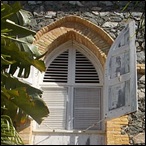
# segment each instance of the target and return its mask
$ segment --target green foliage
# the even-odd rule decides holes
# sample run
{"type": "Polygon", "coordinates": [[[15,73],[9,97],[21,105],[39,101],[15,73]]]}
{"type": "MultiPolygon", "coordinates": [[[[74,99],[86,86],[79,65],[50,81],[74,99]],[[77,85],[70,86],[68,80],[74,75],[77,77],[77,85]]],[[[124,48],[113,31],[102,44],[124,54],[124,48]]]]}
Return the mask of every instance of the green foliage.
{"type": "MultiPolygon", "coordinates": [[[[135,20],[136,21],[137,21],[132,15],[130,11],[132,11],[137,7],[139,7],[139,4],[144,1],[134,1],[136,2],[132,1],[128,1],[126,5],[121,9],[121,12],[125,12],[129,7],[131,3],[134,3],[134,6],[133,6],[131,10],[130,8],[129,15],[127,18],[127,19],[131,18],[135,20]]],[[[139,19],[136,31],[136,38],[138,36],[138,32],[140,31],[144,31],[145,29],[145,11],[144,10],[146,9],[143,9],[143,11],[141,15],[140,20],[139,19]]]]}
{"type": "Polygon", "coordinates": [[[23,142],[19,136],[15,128],[14,127],[12,122],[9,116],[5,115],[1,115],[1,145],[24,145],[23,142]]]}
{"type": "Polygon", "coordinates": [[[9,74],[6,73],[1,76],[2,78],[2,84],[3,86],[4,83],[5,87],[2,86],[1,90],[1,98],[6,101],[5,105],[11,106],[11,112],[12,110],[16,112],[10,113],[9,113],[10,111],[5,110],[4,112],[5,114],[9,114],[10,117],[17,122],[17,126],[21,121],[18,121],[18,119],[21,120],[18,115],[22,115],[20,113],[24,112],[28,114],[40,124],[41,123],[43,119],[42,115],[48,114],[48,110],[40,98],[40,96],[42,93],[41,91],[33,87],[30,87],[28,84],[20,82],[17,78],[14,77],[9,75],[9,74]],[[20,107],[22,111],[18,112],[18,107],[20,107]],[[17,119],[14,118],[18,117],[17,118],[17,119]],[[17,115],[16,113],[17,111],[17,115]]]}
{"type": "Polygon", "coordinates": [[[39,59],[43,56],[39,52],[37,47],[32,44],[34,37],[35,32],[24,27],[29,23],[29,19],[27,17],[27,11],[22,10],[19,2],[17,1],[15,4],[11,5],[1,3],[1,110],[1,115],[6,115],[12,119],[12,123],[8,117],[7,119],[3,116],[1,116],[2,120],[0,123],[4,125],[1,130],[2,135],[1,140],[2,144],[18,144],[20,140],[14,141],[12,139],[10,133],[14,133],[13,138],[15,137],[15,130],[12,124],[13,123],[16,127],[22,125],[22,118],[24,123],[28,118],[30,116],[39,124],[42,122],[43,118],[48,116],[49,112],[48,108],[45,103],[40,97],[42,93],[42,91],[33,87],[28,84],[24,83],[17,78],[13,76],[18,70],[18,77],[25,78],[29,78],[30,70],[31,66],[33,66],[41,72],[45,70],[45,65],[43,61],[39,59]],[[8,129],[4,136],[3,134],[4,130],[5,131],[4,127],[8,129]],[[7,140],[6,138],[7,135],[7,140]]]}

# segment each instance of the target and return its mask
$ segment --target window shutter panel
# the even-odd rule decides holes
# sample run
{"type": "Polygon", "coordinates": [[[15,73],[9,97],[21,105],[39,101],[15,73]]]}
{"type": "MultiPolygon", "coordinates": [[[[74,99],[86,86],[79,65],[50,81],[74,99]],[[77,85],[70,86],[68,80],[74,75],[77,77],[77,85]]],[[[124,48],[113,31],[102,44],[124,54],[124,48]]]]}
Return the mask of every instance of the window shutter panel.
{"type": "Polygon", "coordinates": [[[97,73],[95,68],[92,64],[91,61],[82,54],[80,52],[76,51],[76,63],[75,78],[75,83],[99,83],[99,78],[98,73],[97,73]]]}
{"type": "MultiPolygon", "coordinates": [[[[37,128],[43,130],[47,129],[66,129],[70,125],[74,129],[83,130],[96,123],[101,120],[101,88],[93,87],[94,82],[96,86],[99,82],[99,77],[97,72],[94,66],[90,60],[80,52],[78,50],[74,50],[71,48],[64,52],[59,55],[51,62],[46,71],[44,77],[43,82],[48,82],[48,87],[42,87],[43,91],[43,99],[47,104],[50,111],[50,115],[42,122],[42,124],[37,126],[37,128]],[[50,83],[54,83],[52,82],[59,83],[65,83],[58,87],[51,87],[50,83]],[[88,83],[88,88],[87,86],[76,88],[77,83],[88,83]],[[68,92],[70,96],[68,101],[66,106],[66,104],[68,92]],[[67,92],[68,88],[70,90],[67,92]],[[92,84],[92,87],[89,85],[92,84]],[[67,86],[67,88],[64,87],[67,86]],[[67,68],[70,67],[72,68],[67,68]],[[69,119],[74,119],[72,120],[69,119]],[[66,122],[71,122],[69,123],[66,122]]],[[[101,123],[99,123],[89,130],[101,130],[101,123]]]]}
{"type": "Polygon", "coordinates": [[[106,62],[105,67],[105,73],[104,77],[105,81],[105,86],[104,99],[105,107],[104,111],[105,111],[104,115],[106,120],[109,120],[113,118],[117,118],[124,115],[131,113],[132,113],[138,110],[137,87],[137,80],[136,59],[136,53],[135,38],[136,40],[135,33],[135,21],[130,21],[121,32],[112,45],[109,51],[106,62]]]}
{"type": "Polygon", "coordinates": [[[44,90],[42,98],[43,98],[43,99],[46,103],[49,109],[50,113],[48,117],[43,121],[41,125],[37,126],[37,129],[45,130],[48,129],[65,129],[66,119],[66,104],[67,92],[67,88],[47,88],[47,91],[45,88],[44,90]]]}
{"type": "MultiPolygon", "coordinates": [[[[99,88],[75,88],[74,93],[74,114],[73,112],[74,117],[74,121],[73,126],[74,124],[74,129],[85,129],[92,125],[93,124],[97,123],[101,118],[100,112],[101,103],[100,98],[101,100],[101,89],[99,88]]],[[[97,129],[100,130],[101,128],[100,123],[99,123],[94,127],[89,130],[97,129]]]]}
{"type": "Polygon", "coordinates": [[[68,69],[68,50],[64,52],[54,59],[47,69],[44,76],[43,82],[50,82],[63,83],[67,83],[68,69]]]}

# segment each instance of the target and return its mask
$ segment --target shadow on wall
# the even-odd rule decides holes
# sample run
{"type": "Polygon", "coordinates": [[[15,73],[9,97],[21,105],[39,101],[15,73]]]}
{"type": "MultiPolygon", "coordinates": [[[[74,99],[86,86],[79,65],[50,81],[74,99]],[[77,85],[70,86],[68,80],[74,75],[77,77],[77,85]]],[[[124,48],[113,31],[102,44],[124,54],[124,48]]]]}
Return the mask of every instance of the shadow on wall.
{"type": "Polygon", "coordinates": [[[68,144],[69,145],[103,145],[102,140],[103,139],[99,136],[95,135],[87,135],[89,134],[81,135],[79,133],[78,137],[77,135],[72,135],[70,136],[70,140],[68,144]]]}
{"type": "Polygon", "coordinates": [[[85,137],[83,140],[83,136],[78,136],[77,139],[75,135],[72,136],[70,136],[70,143],[67,145],[90,145],[90,138],[89,136],[86,140],[85,137]]]}

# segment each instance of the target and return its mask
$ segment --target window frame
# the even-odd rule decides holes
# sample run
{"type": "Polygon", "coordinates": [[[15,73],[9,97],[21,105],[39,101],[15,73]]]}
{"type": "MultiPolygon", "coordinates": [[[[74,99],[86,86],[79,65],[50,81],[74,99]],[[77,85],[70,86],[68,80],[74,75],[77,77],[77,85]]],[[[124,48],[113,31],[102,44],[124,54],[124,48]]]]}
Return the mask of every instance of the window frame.
{"type": "MultiPolygon", "coordinates": [[[[101,111],[101,119],[102,119],[104,114],[103,111],[104,111],[103,108],[103,91],[104,89],[103,84],[104,78],[103,80],[104,74],[104,70],[100,62],[96,56],[92,53],[90,49],[83,45],[78,43],[78,42],[69,40],[71,41],[69,41],[67,42],[54,49],[51,53],[47,54],[44,60],[46,67],[50,66],[49,65],[57,56],[65,51],[71,47],[74,48],[78,49],[81,53],[87,57],[94,66],[96,70],[97,72],[98,70],[99,79],[100,83],[89,83],[89,86],[84,84],[85,83],[75,83],[71,84],[72,81],[65,83],[45,83],[43,82],[43,78],[45,73],[39,73],[38,78],[39,87],[40,89],[45,88],[53,88],[53,87],[57,88],[57,87],[59,88],[63,86],[64,87],[68,87],[69,89],[69,96],[73,96],[74,95],[70,92],[73,92],[73,88],[80,87],[89,87],[100,88],[101,90],[101,108],[102,106],[100,113],[101,111]]],[[[70,113],[67,112],[66,115],[67,122],[66,125],[66,130],[58,130],[60,131],[64,131],[68,132],[75,131],[82,131],[80,130],[74,130],[73,127],[73,121],[70,125],[68,122],[70,113]]],[[[104,132],[105,130],[105,125],[104,120],[101,125],[101,130],[88,130],[88,132],[92,131],[94,133],[104,132]]],[[[73,113],[73,103],[72,101],[67,105],[68,107],[70,103],[72,107],[71,109],[70,107],[72,115],[73,113]]],[[[40,131],[42,130],[37,130],[34,125],[33,131],[40,131]]],[[[70,78],[71,75],[67,77],[70,78]]],[[[52,130],[48,130],[46,131],[50,131],[52,130]]],[[[73,60],[72,63],[74,64],[73,60]]],[[[69,68],[67,69],[71,70],[69,68]]],[[[68,66],[70,67],[72,66],[68,66]]],[[[75,80],[74,78],[73,80],[75,80]]],[[[73,99],[72,97],[71,99],[73,99]]]]}

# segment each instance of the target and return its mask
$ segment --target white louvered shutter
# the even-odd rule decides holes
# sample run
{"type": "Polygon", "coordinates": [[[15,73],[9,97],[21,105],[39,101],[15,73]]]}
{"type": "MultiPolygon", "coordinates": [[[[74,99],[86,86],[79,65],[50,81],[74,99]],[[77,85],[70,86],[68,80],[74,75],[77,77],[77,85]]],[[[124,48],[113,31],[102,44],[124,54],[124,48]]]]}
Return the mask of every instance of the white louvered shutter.
{"type": "MultiPolygon", "coordinates": [[[[50,112],[49,116],[45,119],[39,127],[41,129],[46,129],[48,126],[48,129],[78,129],[78,130],[87,128],[93,124],[98,122],[101,118],[101,88],[95,87],[93,85],[97,85],[100,82],[98,73],[95,68],[91,61],[83,54],[76,49],[71,47],[71,48],[65,51],[59,55],[51,62],[46,71],[44,77],[43,82],[48,84],[48,87],[42,88],[44,92],[42,97],[48,106],[50,112]],[[51,83],[63,83],[58,87],[51,87],[51,83]],[[92,88],[90,85],[92,84],[92,88]],[[86,86],[84,85],[89,84],[86,86]]],[[[94,127],[89,130],[98,130],[102,127],[100,123],[94,127]]]]}
{"type": "MultiPolygon", "coordinates": [[[[94,124],[98,122],[101,118],[100,112],[101,106],[101,89],[99,88],[75,88],[74,93],[74,121],[73,126],[74,124],[74,129],[85,129],[94,124]]],[[[89,130],[97,129],[96,130],[101,128],[100,123],[99,123],[94,127],[89,130]]]]}
{"type": "MultiPolygon", "coordinates": [[[[101,120],[101,116],[100,112],[101,106],[101,89],[99,88],[91,87],[85,87],[83,88],[75,88],[74,91],[73,117],[73,125],[74,129],[85,129],[101,120]]],[[[97,72],[94,66],[90,60],[80,52],[78,51],[76,51],[76,55],[75,72],[75,83],[83,83],[87,84],[88,82],[88,86],[90,86],[90,83],[99,83],[99,77],[97,72]]],[[[96,130],[101,128],[101,122],[94,127],[93,126],[90,130],[96,129],[96,130]]]]}
{"type": "Polygon", "coordinates": [[[98,74],[95,68],[92,64],[90,60],[81,53],[78,51],[76,51],[76,64],[75,79],[75,83],[99,83],[99,79],[98,74]]]}
{"type": "Polygon", "coordinates": [[[48,117],[46,118],[45,119],[42,123],[42,124],[37,127],[42,130],[43,129],[50,129],[48,130],[53,129],[65,129],[66,121],[66,100],[68,95],[67,94],[67,88],[49,88],[46,90],[45,88],[44,90],[42,98],[43,98],[43,99],[46,103],[49,109],[50,113],[48,117]]]}
{"type": "MultiPolygon", "coordinates": [[[[43,95],[42,97],[43,99],[46,103],[49,109],[50,113],[48,117],[46,118],[45,119],[40,126],[38,126],[41,130],[44,129],[48,128],[49,129],[65,129],[66,123],[66,108],[67,92],[67,88],[61,87],[53,87],[52,89],[49,83],[47,88],[43,88],[42,86],[43,91],[43,95]]],[[[52,83],[67,83],[68,71],[68,50],[67,50],[56,57],[51,63],[48,67],[45,73],[44,77],[43,82],[52,83]]]]}
{"type": "Polygon", "coordinates": [[[67,83],[68,69],[68,50],[64,52],[54,59],[47,69],[44,76],[43,82],[50,82],[63,83],[67,83]]]}

